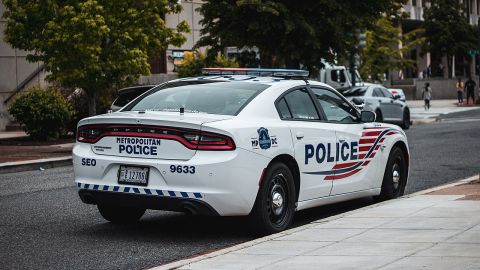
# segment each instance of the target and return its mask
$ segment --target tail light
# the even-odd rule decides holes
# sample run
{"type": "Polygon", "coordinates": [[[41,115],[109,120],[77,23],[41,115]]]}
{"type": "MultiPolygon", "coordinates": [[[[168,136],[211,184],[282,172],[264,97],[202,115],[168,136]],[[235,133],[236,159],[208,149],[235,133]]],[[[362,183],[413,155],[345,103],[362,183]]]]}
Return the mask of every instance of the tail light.
{"type": "Polygon", "coordinates": [[[90,143],[96,143],[102,138],[108,136],[117,136],[140,137],[155,138],[178,141],[188,148],[194,150],[234,150],[236,147],[233,139],[226,135],[208,132],[203,132],[199,130],[188,129],[167,127],[152,126],[102,125],[86,125],[78,128],[77,133],[77,139],[79,142],[90,143]]]}

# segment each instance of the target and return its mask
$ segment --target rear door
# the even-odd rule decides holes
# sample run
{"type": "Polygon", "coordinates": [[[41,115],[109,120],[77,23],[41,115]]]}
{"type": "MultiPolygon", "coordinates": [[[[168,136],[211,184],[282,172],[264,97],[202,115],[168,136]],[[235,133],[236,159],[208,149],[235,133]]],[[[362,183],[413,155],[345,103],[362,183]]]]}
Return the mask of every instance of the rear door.
{"type": "Polygon", "coordinates": [[[332,181],[325,181],[325,176],[318,173],[331,170],[333,159],[332,153],[336,138],[335,131],[330,128],[328,124],[320,121],[320,116],[310,93],[306,87],[301,87],[292,89],[288,91],[276,101],[277,109],[282,120],[286,121],[291,130],[296,159],[300,170],[301,184],[299,196],[299,201],[303,201],[323,197],[329,196],[331,191],[332,185],[332,181]]]}
{"type": "Polygon", "coordinates": [[[379,88],[382,93],[386,98],[386,99],[384,104],[386,108],[387,106],[390,113],[389,119],[393,121],[401,121],[403,117],[403,113],[402,102],[398,100],[395,100],[392,94],[385,88],[379,88]]]}
{"type": "Polygon", "coordinates": [[[331,196],[369,189],[371,185],[371,177],[372,173],[368,166],[369,162],[364,162],[364,143],[370,142],[364,140],[364,123],[360,122],[358,112],[342,97],[332,90],[325,88],[312,86],[311,88],[325,116],[330,128],[335,130],[336,139],[335,146],[335,164],[332,170],[335,174],[326,176],[324,180],[331,180],[333,184],[331,196]]]}

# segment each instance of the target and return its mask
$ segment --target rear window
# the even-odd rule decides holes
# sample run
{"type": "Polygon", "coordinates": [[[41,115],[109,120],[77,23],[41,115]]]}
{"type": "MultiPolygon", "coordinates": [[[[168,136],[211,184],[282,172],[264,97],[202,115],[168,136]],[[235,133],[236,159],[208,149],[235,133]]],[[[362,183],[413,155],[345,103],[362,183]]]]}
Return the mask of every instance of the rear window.
{"type": "Polygon", "coordinates": [[[178,86],[171,88],[160,87],[156,90],[151,91],[126,110],[135,111],[170,111],[175,112],[180,111],[180,108],[184,108],[185,112],[227,115],[237,115],[245,105],[259,93],[270,86],[256,83],[236,82],[210,82],[205,84],[178,86]]]}
{"type": "Polygon", "coordinates": [[[364,96],[366,92],[367,88],[368,87],[356,87],[358,88],[354,88],[343,91],[342,93],[345,97],[352,96],[364,96]]]}

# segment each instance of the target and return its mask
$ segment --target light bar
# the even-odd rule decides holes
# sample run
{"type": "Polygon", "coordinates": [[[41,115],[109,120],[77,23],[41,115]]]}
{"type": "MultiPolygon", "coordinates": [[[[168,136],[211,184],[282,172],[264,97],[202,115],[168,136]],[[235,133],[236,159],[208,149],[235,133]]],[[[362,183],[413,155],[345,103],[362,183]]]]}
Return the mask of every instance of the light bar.
{"type": "Polygon", "coordinates": [[[305,77],[305,78],[309,76],[309,71],[304,70],[290,69],[273,69],[251,68],[203,68],[202,71],[204,75],[245,75],[260,76],[283,77],[305,77]]]}

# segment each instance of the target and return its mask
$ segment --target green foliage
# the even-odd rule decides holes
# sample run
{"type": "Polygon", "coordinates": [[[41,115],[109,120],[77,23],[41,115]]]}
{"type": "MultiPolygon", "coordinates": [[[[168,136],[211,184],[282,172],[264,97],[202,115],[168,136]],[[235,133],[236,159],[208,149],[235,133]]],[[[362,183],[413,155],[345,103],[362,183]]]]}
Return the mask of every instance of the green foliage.
{"type": "Polygon", "coordinates": [[[213,61],[207,58],[206,54],[197,51],[192,53],[185,53],[183,63],[177,67],[178,77],[193,77],[198,76],[202,74],[202,68],[207,67],[239,67],[238,63],[233,59],[231,59],[223,55],[216,55],[213,61]]]}
{"type": "Polygon", "coordinates": [[[384,73],[390,70],[398,70],[415,66],[415,60],[407,59],[403,56],[410,52],[413,47],[422,45],[426,39],[423,37],[424,29],[420,28],[407,33],[401,33],[400,27],[394,24],[394,19],[384,16],[375,22],[374,26],[370,30],[366,31],[366,46],[362,52],[362,56],[363,62],[360,71],[363,78],[371,78],[376,81],[382,80],[384,73]]]}
{"type": "Polygon", "coordinates": [[[322,58],[332,60],[338,53],[343,54],[355,42],[355,38],[348,33],[353,33],[355,29],[361,29],[370,25],[383,13],[390,14],[391,10],[398,10],[403,0],[393,0],[379,1],[375,0],[353,1],[340,1],[322,0],[296,1],[282,0],[278,1],[268,0],[211,0],[204,3],[199,9],[203,17],[201,21],[203,28],[201,32],[202,36],[196,46],[210,46],[210,53],[215,55],[227,46],[248,47],[258,47],[260,54],[262,67],[288,67],[297,68],[302,65],[313,71],[319,68],[322,58]]]}
{"type": "Polygon", "coordinates": [[[136,1],[120,0],[35,0],[29,1],[3,0],[6,10],[4,16],[7,20],[4,39],[15,48],[29,51],[27,59],[33,62],[43,61],[46,65],[46,70],[50,72],[46,79],[60,82],[63,86],[83,88],[90,98],[95,98],[98,92],[130,84],[138,79],[139,75],[149,75],[148,59],[156,55],[170,44],[180,46],[186,40],[182,33],[190,31],[188,25],[183,21],[174,29],[168,28],[162,18],[163,14],[180,12],[181,8],[177,0],[140,0],[136,1]]]}
{"type": "Polygon", "coordinates": [[[462,3],[456,0],[432,0],[430,8],[425,9],[424,17],[425,21],[424,25],[427,39],[425,49],[430,52],[436,57],[448,56],[448,66],[451,67],[452,56],[458,54],[466,56],[468,50],[478,48],[477,33],[472,25],[470,25],[465,15],[465,9],[462,3]]]}
{"type": "Polygon", "coordinates": [[[23,125],[25,132],[35,139],[44,140],[50,138],[57,138],[75,114],[72,106],[61,94],[58,90],[52,88],[42,89],[39,87],[32,87],[25,92],[19,95],[13,102],[9,109],[9,113],[20,123],[23,125]]]}

